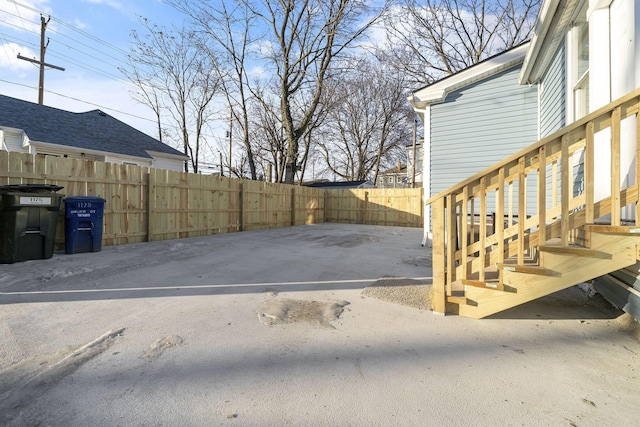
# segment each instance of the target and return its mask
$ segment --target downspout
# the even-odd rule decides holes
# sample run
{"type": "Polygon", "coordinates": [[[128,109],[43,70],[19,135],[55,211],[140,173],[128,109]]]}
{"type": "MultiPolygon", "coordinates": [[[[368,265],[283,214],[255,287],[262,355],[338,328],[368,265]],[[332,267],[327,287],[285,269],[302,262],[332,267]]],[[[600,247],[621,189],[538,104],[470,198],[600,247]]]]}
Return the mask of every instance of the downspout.
{"type": "MultiPolygon", "coordinates": [[[[423,154],[422,165],[422,173],[424,200],[428,200],[431,196],[430,173],[430,148],[431,142],[430,119],[430,109],[431,105],[427,104],[423,110],[415,112],[421,113],[423,120],[424,135],[422,147],[423,154]]],[[[424,222],[422,246],[426,246],[431,247],[432,243],[431,214],[431,206],[427,204],[424,208],[424,222]]]]}

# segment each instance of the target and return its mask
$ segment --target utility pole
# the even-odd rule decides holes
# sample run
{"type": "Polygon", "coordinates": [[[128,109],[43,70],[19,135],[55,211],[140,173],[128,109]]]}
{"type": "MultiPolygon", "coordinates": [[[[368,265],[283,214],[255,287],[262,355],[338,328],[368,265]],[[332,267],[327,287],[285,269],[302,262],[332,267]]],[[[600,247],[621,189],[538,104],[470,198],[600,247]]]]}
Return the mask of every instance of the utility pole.
{"type": "Polygon", "coordinates": [[[34,59],[24,57],[18,53],[17,58],[40,65],[39,77],[38,98],[38,102],[41,106],[43,104],[44,82],[44,75],[45,67],[48,67],[64,71],[65,69],[61,67],[46,63],[45,60],[45,55],[49,40],[45,43],[45,37],[46,27],[49,22],[51,18],[45,19],[45,17],[41,15],[41,29],[40,52],[40,60],[38,61],[34,59]]]}

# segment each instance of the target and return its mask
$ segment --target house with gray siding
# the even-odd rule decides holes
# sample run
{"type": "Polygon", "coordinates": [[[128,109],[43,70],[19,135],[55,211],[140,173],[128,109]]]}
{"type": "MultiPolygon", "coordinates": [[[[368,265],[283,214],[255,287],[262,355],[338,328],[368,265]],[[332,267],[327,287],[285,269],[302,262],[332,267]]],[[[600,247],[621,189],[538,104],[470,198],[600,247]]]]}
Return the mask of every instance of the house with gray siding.
{"type": "MultiPolygon", "coordinates": [[[[427,199],[468,178],[536,141],[539,137],[538,114],[538,85],[520,85],[518,80],[529,43],[525,43],[414,92],[409,101],[424,123],[423,164],[423,185],[427,199]]],[[[425,214],[425,244],[430,228],[430,213],[428,205],[425,214]]],[[[490,211],[495,205],[495,200],[487,200],[490,211]]]]}

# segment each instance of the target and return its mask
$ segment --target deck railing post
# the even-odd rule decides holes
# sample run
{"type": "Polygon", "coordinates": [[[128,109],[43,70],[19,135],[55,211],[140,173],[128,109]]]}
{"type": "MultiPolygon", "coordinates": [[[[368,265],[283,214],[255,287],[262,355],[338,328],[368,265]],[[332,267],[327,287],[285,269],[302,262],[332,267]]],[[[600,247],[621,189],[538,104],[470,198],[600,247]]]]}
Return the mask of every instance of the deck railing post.
{"type": "Polygon", "coordinates": [[[569,195],[570,183],[569,156],[569,142],[566,134],[561,137],[561,215],[561,246],[568,246],[569,235],[570,231],[569,226],[569,195]]]}
{"type": "Polygon", "coordinates": [[[621,198],[620,194],[621,184],[620,174],[621,136],[621,108],[617,107],[612,111],[611,128],[611,226],[619,226],[621,223],[621,198]]]}
{"type": "Polygon", "coordinates": [[[537,199],[539,220],[538,227],[538,244],[544,245],[546,241],[546,187],[547,183],[546,178],[546,146],[539,147],[538,156],[538,201],[537,199]]]}
{"type": "Polygon", "coordinates": [[[433,232],[432,247],[432,308],[434,313],[442,314],[446,314],[446,291],[445,287],[446,279],[445,267],[446,263],[445,258],[445,198],[439,198],[432,203],[431,208],[432,228],[433,232]]]}

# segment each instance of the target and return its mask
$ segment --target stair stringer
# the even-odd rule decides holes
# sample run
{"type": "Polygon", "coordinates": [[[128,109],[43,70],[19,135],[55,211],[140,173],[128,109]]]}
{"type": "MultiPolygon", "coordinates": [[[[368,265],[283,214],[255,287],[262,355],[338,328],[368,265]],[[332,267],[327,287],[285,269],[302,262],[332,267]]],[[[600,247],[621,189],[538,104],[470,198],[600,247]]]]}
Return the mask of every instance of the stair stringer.
{"type": "Polygon", "coordinates": [[[610,257],[596,258],[554,253],[541,253],[540,266],[554,271],[556,275],[546,276],[510,271],[503,271],[503,284],[515,289],[515,293],[498,291],[473,287],[465,287],[464,296],[474,304],[460,304],[458,308],[458,315],[479,319],[536,299],[575,285],[632,265],[636,262],[638,253],[637,246],[640,242],[640,235],[614,235],[603,233],[592,232],[590,248],[611,255],[610,257]]]}

